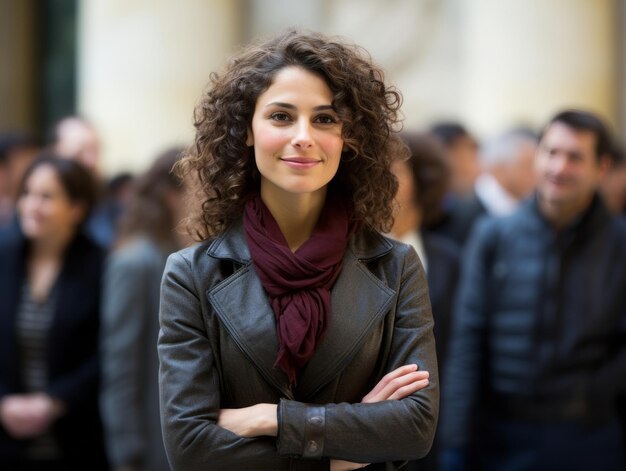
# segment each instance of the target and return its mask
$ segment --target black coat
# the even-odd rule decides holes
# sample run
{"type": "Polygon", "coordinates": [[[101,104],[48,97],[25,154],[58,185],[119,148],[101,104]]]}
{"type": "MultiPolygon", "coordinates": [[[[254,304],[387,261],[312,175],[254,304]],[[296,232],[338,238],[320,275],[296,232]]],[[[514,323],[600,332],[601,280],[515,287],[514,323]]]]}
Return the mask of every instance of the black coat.
{"type": "Polygon", "coordinates": [[[190,471],[211,469],[264,470],[328,470],[330,457],[375,464],[369,469],[397,469],[390,461],[422,458],[430,448],[438,416],[438,380],[432,317],[424,271],[414,250],[367,230],[352,237],[344,258],[342,270],[332,290],[331,322],[323,340],[302,372],[296,387],[290,387],[287,376],[274,366],[278,344],[274,314],[252,263],[242,225],[240,220],[215,240],[175,253],[168,259],[163,280],[160,310],[161,327],[159,340],[161,413],[165,445],[173,470],[190,471]],[[243,438],[215,425],[219,408],[244,407],[263,402],[279,404],[278,439],[267,437],[243,438]],[[430,385],[403,399],[360,405],[361,398],[388,372],[411,362],[430,372],[430,385]]]}
{"type": "Polygon", "coordinates": [[[603,423],[614,419],[616,398],[626,387],[626,228],[610,215],[597,196],[588,210],[574,225],[558,234],[543,217],[534,198],[527,201],[511,216],[502,218],[487,218],[478,223],[467,247],[455,313],[455,323],[444,387],[441,430],[444,443],[453,447],[464,446],[472,435],[471,422],[472,411],[479,407],[487,414],[502,418],[571,423],[603,423]]]}
{"type": "MultiPolygon", "coordinates": [[[[63,265],[55,286],[57,303],[55,307],[48,339],[47,365],[49,381],[45,392],[65,403],[67,413],[53,425],[53,433],[64,457],[70,464],[89,463],[85,469],[103,469],[98,465],[105,462],[98,405],[98,382],[99,374],[98,351],[99,306],[104,253],[91,241],[79,234],[68,247],[63,265]]],[[[0,338],[0,398],[6,395],[25,392],[20,373],[20,365],[16,339],[16,316],[26,272],[27,243],[19,232],[4,233],[0,239],[0,338]]],[[[0,425],[0,462],[17,459],[27,441],[12,439],[0,425]]]]}

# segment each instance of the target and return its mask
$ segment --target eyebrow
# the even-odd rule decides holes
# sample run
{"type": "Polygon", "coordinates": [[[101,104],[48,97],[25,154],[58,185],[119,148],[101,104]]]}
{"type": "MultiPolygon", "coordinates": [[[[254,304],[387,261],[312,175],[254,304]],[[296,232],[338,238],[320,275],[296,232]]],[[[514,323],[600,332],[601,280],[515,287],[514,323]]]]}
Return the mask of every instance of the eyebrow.
{"type": "MultiPolygon", "coordinates": [[[[294,110],[298,108],[294,105],[288,103],[278,102],[271,102],[264,107],[268,108],[266,107],[276,106],[289,109],[293,109],[294,110]]],[[[331,105],[321,105],[313,108],[313,111],[317,111],[330,110],[335,111],[335,108],[331,105]]]]}

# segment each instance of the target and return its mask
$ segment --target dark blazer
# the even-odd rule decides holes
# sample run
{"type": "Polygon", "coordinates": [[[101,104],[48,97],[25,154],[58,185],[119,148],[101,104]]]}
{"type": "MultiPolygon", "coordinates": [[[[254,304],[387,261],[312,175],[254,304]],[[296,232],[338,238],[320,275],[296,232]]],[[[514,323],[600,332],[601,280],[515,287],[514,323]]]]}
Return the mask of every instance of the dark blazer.
{"type": "Polygon", "coordinates": [[[156,345],[159,328],[158,321],[160,284],[167,254],[148,238],[138,237],[131,242],[113,251],[108,258],[104,275],[103,292],[101,338],[102,386],[100,402],[109,459],[114,468],[134,464],[147,471],[170,471],[164,449],[159,417],[158,382],[158,362],[156,345]]]}
{"type": "Polygon", "coordinates": [[[274,366],[278,345],[274,315],[252,263],[240,220],[218,238],[172,255],[167,262],[162,287],[160,315],[161,329],[158,346],[160,360],[161,416],[166,449],[173,470],[190,471],[210,469],[267,470],[327,470],[329,457],[377,464],[369,469],[396,469],[392,462],[424,457],[431,445],[438,416],[438,380],[432,317],[424,271],[414,250],[406,245],[393,242],[376,233],[368,232],[354,236],[346,252],[341,273],[333,288],[331,322],[323,340],[301,374],[297,387],[290,387],[286,375],[274,366]],[[242,438],[216,425],[219,409],[251,406],[257,403],[278,403],[278,437],[242,438]],[[388,372],[407,363],[417,363],[420,369],[430,371],[430,385],[405,399],[360,405],[361,398],[388,372]]]}
{"type": "MultiPolygon", "coordinates": [[[[89,463],[88,469],[102,469],[104,458],[100,421],[97,405],[98,383],[98,339],[100,288],[104,254],[98,247],[85,237],[78,235],[69,246],[63,266],[55,285],[57,304],[55,308],[48,341],[48,365],[49,384],[45,392],[66,404],[67,413],[54,424],[53,432],[68,463],[89,463]]],[[[19,359],[15,334],[15,321],[26,271],[25,267],[27,244],[19,232],[5,233],[0,240],[0,334],[0,398],[8,394],[23,393],[24,389],[20,376],[19,359]]],[[[17,459],[26,442],[12,439],[0,425],[0,463],[4,460],[17,459]]]]}
{"type": "Polygon", "coordinates": [[[445,364],[452,319],[453,308],[460,271],[460,248],[450,240],[440,236],[426,233],[423,237],[424,248],[428,262],[428,271],[427,275],[430,297],[435,324],[434,331],[439,367],[441,373],[445,364]]]}
{"type": "Polygon", "coordinates": [[[455,200],[453,206],[446,214],[441,222],[429,231],[452,240],[456,244],[460,247],[464,246],[472,230],[474,223],[482,216],[487,214],[487,209],[475,193],[465,199],[459,198],[455,200]]]}

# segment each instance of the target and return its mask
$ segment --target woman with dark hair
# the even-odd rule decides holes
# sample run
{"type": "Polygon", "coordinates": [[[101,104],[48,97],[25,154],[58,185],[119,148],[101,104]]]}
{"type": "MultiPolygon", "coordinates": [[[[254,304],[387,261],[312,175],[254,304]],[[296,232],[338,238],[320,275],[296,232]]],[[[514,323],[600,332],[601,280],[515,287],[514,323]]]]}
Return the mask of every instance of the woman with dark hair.
{"type": "MultiPolygon", "coordinates": [[[[394,161],[391,168],[398,180],[399,186],[396,196],[396,211],[390,236],[413,246],[418,254],[427,274],[432,311],[435,322],[434,332],[438,362],[440,372],[445,371],[446,355],[451,329],[454,300],[460,272],[460,248],[447,238],[430,233],[427,229],[438,223],[443,216],[440,203],[447,191],[450,172],[440,144],[430,136],[416,132],[403,132],[402,137],[410,151],[409,159],[400,158],[394,161]]],[[[410,463],[406,470],[439,470],[437,452],[437,440],[435,440],[431,451],[425,459],[410,463]]]]}
{"type": "Polygon", "coordinates": [[[127,208],[121,219],[119,240],[107,261],[104,278],[102,313],[101,348],[103,374],[101,404],[108,455],[114,470],[135,470],[158,471],[170,469],[164,451],[159,420],[158,387],[158,361],[156,347],[158,332],[159,287],[166,258],[170,253],[186,245],[186,241],[174,230],[181,218],[183,190],[178,177],[172,173],[173,166],[180,158],[182,149],[174,148],[162,153],[147,171],[134,182],[127,208]]]}
{"type": "Polygon", "coordinates": [[[392,164],[392,171],[398,180],[399,186],[396,196],[396,210],[393,227],[390,234],[393,238],[412,245],[418,254],[427,274],[431,304],[435,321],[434,333],[436,341],[438,363],[441,371],[444,365],[455,292],[459,274],[460,248],[449,239],[427,232],[427,230],[440,221],[443,216],[441,202],[447,190],[450,171],[446,163],[441,146],[430,136],[414,132],[403,132],[402,137],[409,149],[411,156],[407,159],[396,159],[392,164]]]}
{"type": "Polygon", "coordinates": [[[79,163],[43,154],[25,172],[17,205],[20,232],[7,235],[0,240],[0,376],[0,468],[15,470],[50,470],[107,469],[97,403],[99,369],[97,351],[101,275],[104,254],[94,243],[82,235],[81,229],[95,201],[94,185],[89,172],[79,163]]]}
{"type": "Polygon", "coordinates": [[[391,160],[404,150],[395,132],[401,95],[384,83],[383,74],[360,48],[317,34],[291,31],[252,45],[236,56],[221,75],[213,74],[210,88],[196,110],[196,145],[179,166],[182,175],[193,176],[198,183],[198,208],[190,214],[189,227],[203,243],[169,257],[162,284],[159,339],[161,411],[164,440],[170,462],[174,470],[229,469],[271,470],[292,469],[358,469],[370,464],[370,469],[393,469],[403,461],[424,456],[430,447],[438,415],[438,382],[432,318],[425,275],[414,249],[381,236],[392,225],[392,201],[398,184],[389,169],[391,160]]]}

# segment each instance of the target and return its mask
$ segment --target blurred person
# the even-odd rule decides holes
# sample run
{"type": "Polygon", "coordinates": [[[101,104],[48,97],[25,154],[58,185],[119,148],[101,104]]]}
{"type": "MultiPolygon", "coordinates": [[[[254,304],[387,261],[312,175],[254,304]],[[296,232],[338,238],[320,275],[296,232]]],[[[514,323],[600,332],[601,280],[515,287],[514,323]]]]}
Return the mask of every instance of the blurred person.
{"type": "Polygon", "coordinates": [[[451,175],[449,183],[449,191],[452,198],[465,198],[471,195],[473,190],[474,184],[480,172],[479,154],[478,153],[479,146],[475,137],[469,132],[467,128],[458,122],[450,121],[444,121],[435,124],[431,127],[429,133],[437,139],[443,146],[445,150],[445,157],[451,170],[451,175]]]}
{"type": "Polygon", "coordinates": [[[101,141],[95,126],[84,118],[77,116],[68,116],[58,121],[53,127],[51,147],[53,152],[60,157],[78,161],[90,170],[96,182],[98,190],[98,201],[86,224],[86,231],[90,237],[107,250],[111,248],[117,236],[116,231],[116,219],[110,212],[104,197],[106,193],[106,186],[100,172],[101,148],[101,141]]]}
{"type": "Polygon", "coordinates": [[[157,471],[170,470],[164,450],[159,415],[158,388],[158,360],[156,346],[158,331],[159,290],[166,259],[170,253],[187,245],[187,241],[175,229],[183,214],[182,188],[179,180],[172,172],[173,165],[179,160],[182,149],[175,148],[160,155],[148,170],[135,181],[130,194],[127,209],[121,219],[120,238],[107,262],[104,278],[101,339],[102,380],[101,405],[109,459],[115,471],[157,471]]]}
{"type": "Polygon", "coordinates": [[[161,290],[159,343],[161,414],[166,449],[173,470],[236,469],[272,470],[349,470],[363,468],[382,470],[398,466],[392,462],[421,458],[430,450],[438,415],[438,379],[432,317],[425,274],[414,249],[379,234],[390,229],[397,182],[390,170],[391,159],[406,151],[395,132],[402,95],[384,82],[384,74],[358,46],[318,34],[291,30],[250,45],[232,58],[223,73],[215,74],[195,113],[196,143],[179,167],[183,175],[195,177],[200,185],[188,227],[203,242],[168,257],[161,290]]]}
{"type": "Polygon", "coordinates": [[[601,194],[607,206],[612,213],[617,215],[626,216],[626,152],[622,144],[615,143],[611,155],[611,167],[601,182],[600,189],[601,194]]]}
{"type": "MultiPolygon", "coordinates": [[[[451,321],[452,312],[459,272],[459,248],[449,239],[424,231],[423,227],[429,227],[441,218],[441,201],[447,189],[449,170],[444,158],[441,146],[429,136],[414,132],[403,132],[402,137],[410,150],[409,160],[398,159],[393,162],[391,168],[398,181],[399,186],[396,195],[396,210],[393,227],[389,235],[398,240],[411,245],[416,249],[426,272],[434,321],[434,332],[440,376],[446,368],[446,357],[451,321]]],[[[438,441],[436,436],[431,451],[423,460],[411,462],[404,469],[413,471],[438,470],[438,441]]]]}
{"type": "Polygon", "coordinates": [[[553,470],[624,469],[621,433],[615,408],[616,397],[626,388],[626,227],[612,217],[596,191],[609,165],[610,135],[600,118],[586,111],[568,110],[555,115],[544,129],[535,160],[537,187],[535,197],[524,202],[512,216],[486,218],[479,222],[469,242],[463,266],[445,382],[440,436],[446,449],[442,455],[447,469],[468,469],[473,446],[474,469],[503,470],[553,470]]]}
{"type": "Polygon", "coordinates": [[[101,156],[101,145],[100,138],[94,126],[84,118],[77,116],[67,116],[56,123],[53,130],[52,152],[62,157],[78,161],[91,171],[98,178],[100,174],[99,168],[101,156]]]}
{"type": "Polygon", "coordinates": [[[448,237],[461,246],[464,245],[476,220],[485,214],[493,216],[502,216],[510,214],[516,209],[521,200],[529,196],[534,188],[535,178],[533,165],[537,144],[537,138],[532,131],[524,128],[515,128],[505,132],[486,142],[481,148],[480,159],[482,170],[474,184],[472,193],[458,202],[447,215],[443,224],[438,227],[437,232],[448,237]]]}
{"type": "Polygon", "coordinates": [[[515,128],[487,141],[481,150],[480,155],[482,170],[474,185],[474,191],[475,197],[484,208],[487,214],[495,216],[505,216],[514,212],[520,201],[531,195],[535,185],[534,159],[538,144],[536,135],[530,130],[523,128],[515,128]]]}
{"type": "Polygon", "coordinates": [[[15,221],[15,207],[18,196],[18,185],[21,180],[25,170],[31,163],[39,149],[38,141],[33,137],[26,133],[18,132],[6,132],[0,134],[0,228],[8,226],[15,221]]]}
{"type": "Polygon", "coordinates": [[[414,247],[420,258],[427,274],[431,303],[435,325],[434,331],[439,368],[443,369],[450,323],[453,299],[459,272],[459,247],[447,238],[423,231],[423,228],[432,226],[442,217],[440,203],[445,194],[449,177],[449,170],[444,160],[441,147],[430,136],[412,132],[404,132],[400,135],[409,148],[410,156],[407,160],[396,159],[390,168],[400,183],[396,197],[396,211],[390,236],[414,247]]]}
{"type": "Polygon", "coordinates": [[[104,253],[80,231],[95,199],[93,182],[89,172],[79,163],[44,154],[37,158],[25,172],[18,201],[19,232],[4,235],[0,242],[0,397],[0,470],[52,470],[107,469],[97,400],[99,375],[97,348],[101,278],[104,253]]]}

